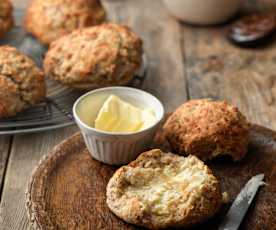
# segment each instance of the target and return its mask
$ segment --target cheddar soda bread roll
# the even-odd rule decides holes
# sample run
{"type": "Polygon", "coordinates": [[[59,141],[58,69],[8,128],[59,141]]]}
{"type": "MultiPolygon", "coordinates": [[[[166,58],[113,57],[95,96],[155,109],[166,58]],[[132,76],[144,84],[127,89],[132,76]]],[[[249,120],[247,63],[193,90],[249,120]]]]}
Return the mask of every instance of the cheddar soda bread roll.
{"type": "Polygon", "coordinates": [[[20,53],[16,48],[8,46],[0,46],[0,118],[3,118],[15,116],[17,113],[38,103],[44,99],[45,95],[45,85],[44,76],[42,72],[35,64],[32,60],[23,54],[20,53]]]}
{"type": "Polygon", "coordinates": [[[224,101],[215,101],[204,99],[200,100],[192,100],[187,102],[182,105],[169,117],[164,126],[165,135],[171,146],[177,153],[185,155],[193,154],[203,160],[211,159],[221,155],[229,155],[236,161],[241,160],[246,154],[249,141],[249,124],[246,119],[237,108],[224,101]]]}
{"type": "Polygon", "coordinates": [[[1,0],[0,3],[0,37],[4,36],[12,27],[14,23],[13,14],[13,8],[10,0],[1,0]]]}
{"type": "Polygon", "coordinates": [[[125,85],[132,79],[134,74],[140,66],[142,61],[142,41],[132,30],[125,26],[109,23],[76,31],[68,35],[63,37],[52,43],[46,55],[44,62],[44,66],[45,74],[51,78],[61,83],[77,89],[85,90],[108,86],[125,85]]]}
{"type": "Polygon", "coordinates": [[[97,25],[105,21],[105,17],[106,13],[99,0],[31,0],[29,7],[28,7],[25,19],[25,26],[26,30],[38,38],[41,42],[45,44],[49,44],[62,36],[71,32],[76,29],[97,25]]]}

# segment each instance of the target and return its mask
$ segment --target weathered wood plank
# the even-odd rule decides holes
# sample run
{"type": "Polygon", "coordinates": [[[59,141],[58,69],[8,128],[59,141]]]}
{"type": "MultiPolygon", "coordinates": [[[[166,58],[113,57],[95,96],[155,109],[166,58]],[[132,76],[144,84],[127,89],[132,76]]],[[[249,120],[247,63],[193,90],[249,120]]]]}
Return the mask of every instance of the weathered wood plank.
{"type": "Polygon", "coordinates": [[[110,20],[120,22],[128,25],[141,36],[144,42],[144,49],[148,59],[150,75],[146,79],[142,88],[156,95],[164,104],[167,111],[170,111],[174,109],[187,98],[186,89],[183,58],[181,51],[181,26],[173,18],[169,16],[161,1],[157,0],[148,1],[146,0],[123,0],[119,1],[109,0],[104,1],[110,20]]]}
{"type": "Polygon", "coordinates": [[[1,196],[4,179],[5,172],[8,158],[9,154],[10,147],[12,139],[11,137],[3,136],[1,136],[0,139],[0,199],[1,201],[1,196]]]}
{"type": "Polygon", "coordinates": [[[225,99],[239,107],[248,117],[250,121],[276,130],[276,82],[275,77],[276,65],[276,41],[266,47],[262,47],[258,49],[244,49],[236,47],[227,40],[224,31],[224,27],[214,28],[195,28],[191,26],[183,25],[183,46],[185,50],[185,55],[189,94],[191,98],[206,98],[225,99]]]}
{"type": "Polygon", "coordinates": [[[21,135],[15,136],[9,159],[3,191],[2,196],[2,200],[0,208],[0,222],[1,230],[24,229],[29,229],[29,222],[26,214],[25,205],[25,191],[31,174],[37,164],[43,155],[47,154],[54,146],[65,138],[69,136],[77,130],[75,126],[56,131],[51,131],[38,134],[21,135]]]}

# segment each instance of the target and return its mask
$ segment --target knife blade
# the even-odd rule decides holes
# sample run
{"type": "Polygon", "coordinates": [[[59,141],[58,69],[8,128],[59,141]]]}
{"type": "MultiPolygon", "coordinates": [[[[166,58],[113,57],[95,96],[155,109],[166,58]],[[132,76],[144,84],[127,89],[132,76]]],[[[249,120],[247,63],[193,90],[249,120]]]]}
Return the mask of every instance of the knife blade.
{"type": "Polygon", "coordinates": [[[264,174],[258,174],[250,179],[242,189],[241,191],[236,198],[225,217],[223,221],[220,225],[218,229],[221,230],[238,230],[239,227],[254,197],[257,192],[259,187],[264,184],[263,180],[264,178],[264,174]]]}

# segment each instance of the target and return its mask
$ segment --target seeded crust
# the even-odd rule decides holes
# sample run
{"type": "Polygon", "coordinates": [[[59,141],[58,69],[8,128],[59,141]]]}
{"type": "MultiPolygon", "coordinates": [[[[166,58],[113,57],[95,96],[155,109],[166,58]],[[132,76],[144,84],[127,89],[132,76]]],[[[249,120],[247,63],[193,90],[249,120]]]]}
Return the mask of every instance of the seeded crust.
{"type": "Polygon", "coordinates": [[[44,66],[45,74],[51,78],[58,81],[63,84],[80,89],[90,89],[108,86],[119,85],[125,85],[132,79],[134,74],[141,64],[142,58],[142,42],[140,38],[126,26],[108,23],[76,31],[52,43],[49,50],[46,55],[44,62],[44,66]]]}
{"type": "Polygon", "coordinates": [[[117,170],[110,180],[107,186],[107,204],[111,211],[120,218],[127,222],[152,229],[183,227],[188,227],[202,222],[213,216],[217,212],[220,207],[222,200],[219,183],[208,167],[195,156],[182,157],[171,153],[165,153],[158,149],[154,149],[140,155],[137,159],[126,166],[124,166],[117,170]]]}
{"type": "Polygon", "coordinates": [[[42,100],[45,96],[45,86],[44,77],[42,72],[34,63],[31,59],[26,56],[22,54],[14,48],[9,46],[0,46],[0,118],[3,118],[15,116],[17,113],[29,107],[34,105],[42,100]]]}
{"type": "Polygon", "coordinates": [[[0,37],[4,36],[12,27],[14,23],[13,14],[12,16],[13,10],[13,8],[11,3],[10,0],[1,0],[0,3],[0,37]]]}
{"type": "Polygon", "coordinates": [[[249,124],[246,119],[237,108],[224,101],[213,101],[205,99],[200,100],[192,100],[180,106],[168,119],[164,126],[164,132],[167,139],[175,151],[180,154],[186,155],[193,154],[203,160],[211,159],[221,155],[230,155],[234,161],[240,161],[246,154],[249,141],[249,124]]]}
{"type": "Polygon", "coordinates": [[[25,21],[25,29],[39,39],[43,44],[49,44],[62,36],[71,32],[76,29],[97,25],[105,21],[106,15],[104,8],[99,0],[32,0],[27,10],[25,21]]]}

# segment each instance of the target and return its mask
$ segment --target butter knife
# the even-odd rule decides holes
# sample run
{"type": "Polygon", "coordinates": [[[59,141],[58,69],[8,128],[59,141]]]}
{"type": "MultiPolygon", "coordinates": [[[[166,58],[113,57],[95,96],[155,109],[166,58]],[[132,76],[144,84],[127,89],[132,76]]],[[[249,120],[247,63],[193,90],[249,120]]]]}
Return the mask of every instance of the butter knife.
{"type": "Polygon", "coordinates": [[[219,226],[218,230],[238,230],[239,227],[254,197],[257,192],[259,187],[264,184],[263,180],[264,178],[264,174],[258,174],[250,179],[243,188],[233,203],[220,226],[219,226]]]}

